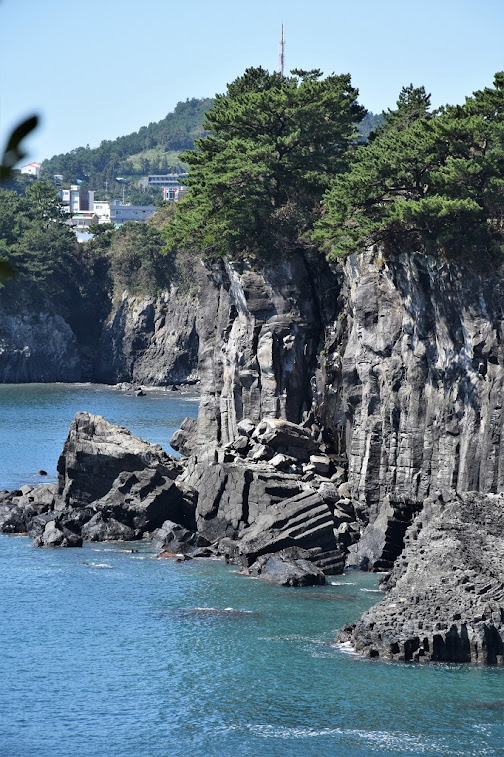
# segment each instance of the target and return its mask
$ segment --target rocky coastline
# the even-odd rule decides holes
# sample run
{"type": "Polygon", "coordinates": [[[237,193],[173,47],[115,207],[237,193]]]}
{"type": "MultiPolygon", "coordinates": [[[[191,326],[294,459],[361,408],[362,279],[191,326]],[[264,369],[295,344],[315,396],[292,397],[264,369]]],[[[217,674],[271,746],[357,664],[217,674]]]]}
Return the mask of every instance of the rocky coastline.
{"type": "Polygon", "coordinates": [[[240,566],[244,573],[290,586],[317,584],[349,567],[385,571],[384,598],[357,623],[340,631],[338,638],[367,656],[408,661],[449,661],[504,665],[503,524],[504,459],[502,397],[504,378],[503,327],[504,293],[500,276],[481,277],[466,268],[420,254],[404,254],[386,261],[376,249],[331,266],[304,250],[258,269],[246,263],[219,262],[199,267],[199,302],[192,315],[173,299],[173,313],[158,319],[159,302],[133,303],[126,296],[110,324],[128,339],[107,337],[108,353],[131,355],[135,348],[145,358],[143,374],[136,358],[123,373],[108,369],[112,381],[131,375],[148,383],[169,382],[158,351],[163,340],[177,360],[186,345],[199,343],[197,372],[201,394],[198,418],[185,420],[171,444],[183,456],[176,459],[100,418],[82,412],[74,419],[58,465],[59,483],[0,494],[0,530],[30,534],[38,546],[78,546],[85,540],[150,538],[160,553],[190,557],[218,556],[240,566]],[[166,332],[187,335],[177,342],[166,339],[166,332]],[[135,334],[165,334],[158,340],[135,334]]]}

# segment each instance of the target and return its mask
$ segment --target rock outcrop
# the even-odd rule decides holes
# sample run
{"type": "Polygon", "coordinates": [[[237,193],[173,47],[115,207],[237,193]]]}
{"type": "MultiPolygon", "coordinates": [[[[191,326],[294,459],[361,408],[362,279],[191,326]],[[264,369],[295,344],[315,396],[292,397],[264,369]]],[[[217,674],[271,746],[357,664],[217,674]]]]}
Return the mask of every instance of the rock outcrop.
{"type": "Polygon", "coordinates": [[[369,656],[408,661],[446,661],[504,665],[504,496],[467,493],[460,496],[450,493],[434,501],[428,500],[407,533],[405,549],[384,584],[386,596],[354,625],[346,627],[339,635],[339,641],[351,641],[355,648],[369,656]]]}
{"type": "Polygon", "coordinates": [[[15,313],[7,312],[0,307],[0,383],[56,382],[54,381],[73,382],[82,380],[82,370],[81,359],[76,337],[67,322],[59,315],[48,309],[34,311],[24,308],[15,313]]]}
{"type": "Polygon", "coordinates": [[[197,301],[191,297],[178,294],[177,287],[172,287],[170,291],[164,292],[156,297],[139,297],[124,293],[120,303],[104,326],[98,349],[94,373],[96,381],[106,383],[132,382],[147,385],[165,385],[193,381],[197,378],[198,336],[196,330],[196,319],[197,301]]]}
{"type": "Polygon", "coordinates": [[[162,450],[161,446],[151,444],[136,437],[128,430],[109,423],[101,417],[82,412],[77,414],[73,420],[57,466],[59,476],[56,508],[86,506],[104,497],[111,489],[117,477],[126,472],[142,471],[146,468],[155,468],[164,476],[173,480],[182,472],[180,466],[162,450]]]}

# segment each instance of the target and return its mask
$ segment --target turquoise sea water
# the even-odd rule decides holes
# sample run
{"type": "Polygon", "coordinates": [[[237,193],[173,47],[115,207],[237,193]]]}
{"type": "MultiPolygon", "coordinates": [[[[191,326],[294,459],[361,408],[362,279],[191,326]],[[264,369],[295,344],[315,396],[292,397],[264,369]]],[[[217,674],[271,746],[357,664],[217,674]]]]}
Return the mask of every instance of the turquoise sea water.
{"type": "MultiPolygon", "coordinates": [[[[338,627],[355,618],[378,599],[376,576],[356,573],[330,578],[328,587],[300,589],[273,587],[237,574],[236,568],[216,561],[195,560],[179,564],[155,558],[147,544],[91,544],[82,549],[36,550],[26,537],[0,536],[0,757],[253,757],[360,757],[393,755],[504,756],[504,670],[453,665],[415,666],[364,660],[330,644],[338,627]],[[138,546],[137,554],[122,550],[138,546]]],[[[127,426],[134,426],[136,414],[159,413],[158,420],[140,434],[155,441],[166,420],[189,414],[182,399],[164,396],[141,405],[109,389],[75,388],[88,403],[76,409],[93,409],[127,426]],[[113,415],[123,407],[124,418],[113,415]]],[[[25,407],[17,424],[17,455],[5,454],[9,439],[3,420],[8,417],[5,387],[0,387],[0,470],[6,470],[4,460],[20,457],[16,471],[30,471],[40,437],[33,434],[38,408],[55,416],[60,413],[51,386],[29,410],[28,388],[18,387],[25,407]]],[[[72,405],[69,386],[62,392],[61,423],[72,405]]],[[[13,390],[9,397],[18,408],[24,405],[13,390]]],[[[57,456],[67,431],[55,443],[57,456]]]]}
{"type": "Polygon", "coordinates": [[[66,438],[71,421],[77,411],[85,411],[104,416],[108,421],[128,428],[135,434],[151,442],[159,443],[170,453],[169,440],[184,418],[197,415],[197,398],[194,394],[167,392],[161,389],[148,391],[144,397],[137,397],[111,387],[86,384],[10,384],[0,386],[0,488],[12,489],[26,483],[42,483],[41,479],[36,476],[37,471],[43,469],[50,475],[42,481],[56,481],[56,464],[66,438]]]}

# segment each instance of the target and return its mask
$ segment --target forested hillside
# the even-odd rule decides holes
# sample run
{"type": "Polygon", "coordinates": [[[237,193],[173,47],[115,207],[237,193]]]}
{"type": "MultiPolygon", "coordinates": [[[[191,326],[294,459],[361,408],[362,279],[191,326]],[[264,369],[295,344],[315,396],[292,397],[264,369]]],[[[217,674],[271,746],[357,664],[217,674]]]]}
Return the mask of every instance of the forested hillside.
{"type": "Polygon", "coordinates": [[[205,112],[213,105],[213,100],[209,98],[200,99],[192,98],[178,104],[173,112],[160,121],[141,127],[139,131],[113,140],[103,140],[98,148],[79,147],[68,153],[57,155],[43,162],[43,170],[48,178],[55,174],[62,174],[64,184],[72,183],[79,179],[85,184],[94,189],[102,189],[107,182],[112,183],[118,177],[138,177],[152,173],[178,172],[184,168],[178,156],[180,152],[193,147],[194,140],[204,135],[202,124],[205,112]]]}

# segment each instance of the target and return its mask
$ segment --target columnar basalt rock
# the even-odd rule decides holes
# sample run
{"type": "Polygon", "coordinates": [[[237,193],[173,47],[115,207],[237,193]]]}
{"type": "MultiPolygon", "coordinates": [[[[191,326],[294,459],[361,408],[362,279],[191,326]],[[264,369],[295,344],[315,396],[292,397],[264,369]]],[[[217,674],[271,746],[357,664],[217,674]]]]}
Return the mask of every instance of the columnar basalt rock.
{"type": "Polygon", "coordinates": [[[369,656],[408,661],[446,661],[504,665],[504,498],[500,495],[483,495],[473,492],[457,496],[453,493],[444,495],[447,499],[428,500],[408,531],[404,550],[384,584],[386,596],[355,624],[348,626],[339,633],[338,641],[350,641],[357,650],[369,656]]]}
{"type": "Polygon", "coordinates": [[[312,400],[311,381],[317,361],[317,353],[323,329],[313,272],[302,253],[293,253],[291,257],[277,261],[258,270],[246,263],[232,263],[222,262],[200,269],[200,304],[198,316],[198,330],[200,339],[199,372],[201,383],[201,400],[198,421],[198,443],[204,446],[209,439],[222,445],[237,438],[237,423],[245,417],[257,422],[264,418],[279,418],[298,423],[310,408],[312,400]]]}
{"type": "Polygon", "coordinates": [[[336,349],[346,421],[349,482],[354,497],[368,504],[372,518],[386,494],[396,501],[404,499],[417,504],[438,489],[451,488],[461,491],[497,492],[504,487],[504,448],[500,443],[502,424],[502,391],[504,387],[504,366],[502,309],[504,302],[503,282],[498,276],[484,280],[466,268],[424,255],[401,255],[385,263],[369,254],[350,258],[345,264],[348,330],[346,347],[336,349]]]}

